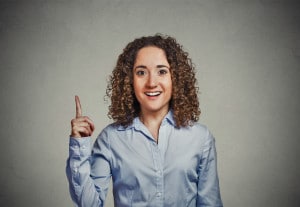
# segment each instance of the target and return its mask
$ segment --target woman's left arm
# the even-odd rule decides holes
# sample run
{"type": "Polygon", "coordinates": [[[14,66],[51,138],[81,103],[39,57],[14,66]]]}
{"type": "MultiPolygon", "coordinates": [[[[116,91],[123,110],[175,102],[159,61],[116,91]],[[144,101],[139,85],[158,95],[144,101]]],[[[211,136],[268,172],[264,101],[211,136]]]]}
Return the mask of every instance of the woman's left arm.
{"type": "Polygon", "coordinates": [[[197,207],[221,207],[223,206],[220,193],[218,173],[217,172],[217,157],[216,153],[215,140],[212,134],[208,130],[205,143],[202,151],[202,155],[199,167],[199,173],[197,201],[197,207]]]}

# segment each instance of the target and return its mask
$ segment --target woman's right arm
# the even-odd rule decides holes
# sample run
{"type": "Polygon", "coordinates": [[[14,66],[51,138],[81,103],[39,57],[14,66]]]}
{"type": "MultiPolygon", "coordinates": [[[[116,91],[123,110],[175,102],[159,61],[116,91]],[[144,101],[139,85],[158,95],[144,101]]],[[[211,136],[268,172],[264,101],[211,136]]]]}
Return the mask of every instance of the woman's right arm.
{"type": "Polygon", "coordinates": [[[110,178],[110,167],[108,162],[104,159],[98,156],[91,156],[91,136],[95,128],[92,120],[88,117],[82,115],[81,107],[79,97],[77,96],[75,97],[76,109],[76,116],[71,122],[71,133],[69,145],[69,157],[67,161],[66,173],[69,183],[69,188],[72,199],[76,206],[100,207],[104,205],[104,201],[106,196],[110,178]],[[96,167],[91,167],[91,163],[95,162],[95,159],[101,159],[102,166],[97,166],[97,171],[90,172],[96,167]],[[95,179],[96,174],[102,175],[102,179],[95,179]],[[104,177],[103,172],[107,173],[104,177]]]}

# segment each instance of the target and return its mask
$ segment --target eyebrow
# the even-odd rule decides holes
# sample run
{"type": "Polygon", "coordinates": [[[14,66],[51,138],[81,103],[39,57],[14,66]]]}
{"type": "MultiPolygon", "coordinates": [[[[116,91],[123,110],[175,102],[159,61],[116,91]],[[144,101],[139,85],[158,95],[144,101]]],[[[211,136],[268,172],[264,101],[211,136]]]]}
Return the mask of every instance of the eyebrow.
{"type": "MultiPolygon", "coordinates": [[[[144,69],[148,68],[144,65],[139,65],[134,68],[135,69],[140,68],[144,69]]],[[[168,68],[169,70],[169,67],[165,65],[158,65],[155,67],[160,68],[168,68]]]]}
{"type": "Polygon", "coordinates": [[[157,65],[157,68],[168,68],[169,70],[169,67],[165,65],[157,65]]]}
{"type": "Polygon", "coordinates": [[[141,68],[146,69],[147,67],[143,65],[139,65],[137,66],[133,69],[141,68]]]}

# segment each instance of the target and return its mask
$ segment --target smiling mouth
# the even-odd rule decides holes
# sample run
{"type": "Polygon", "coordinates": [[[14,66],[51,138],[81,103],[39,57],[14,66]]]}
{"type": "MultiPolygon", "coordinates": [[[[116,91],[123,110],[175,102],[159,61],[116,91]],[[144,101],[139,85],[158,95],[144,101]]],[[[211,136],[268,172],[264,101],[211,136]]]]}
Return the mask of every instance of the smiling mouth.
{"type": "Polygon", "coordinates": [[[145,92],[145,96],[146,95],[150,97],[154,97],[158,96],[163,92],[145,92]]]}

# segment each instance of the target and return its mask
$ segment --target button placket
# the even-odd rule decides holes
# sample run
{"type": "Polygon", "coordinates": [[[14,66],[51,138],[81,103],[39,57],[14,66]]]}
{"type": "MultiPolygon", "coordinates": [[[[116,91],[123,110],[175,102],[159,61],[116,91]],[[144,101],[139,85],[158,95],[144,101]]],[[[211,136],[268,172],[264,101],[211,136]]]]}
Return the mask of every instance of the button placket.
{"type": "Polygon", "coordinates": [[[162,166],[163,166],[161,157],[161,153],[159,148],[157,144],[155,143],[153,143],[152,146],[152,150],[154,161],[155,172],[156,182],[156,188],[155,197],[160,200],[160,203],[163,196],[163,179],[162,166]]]}

